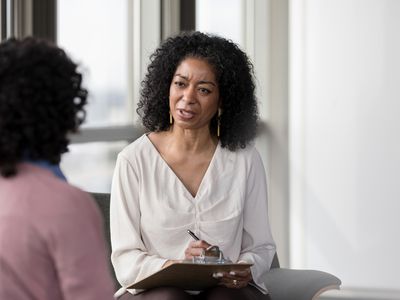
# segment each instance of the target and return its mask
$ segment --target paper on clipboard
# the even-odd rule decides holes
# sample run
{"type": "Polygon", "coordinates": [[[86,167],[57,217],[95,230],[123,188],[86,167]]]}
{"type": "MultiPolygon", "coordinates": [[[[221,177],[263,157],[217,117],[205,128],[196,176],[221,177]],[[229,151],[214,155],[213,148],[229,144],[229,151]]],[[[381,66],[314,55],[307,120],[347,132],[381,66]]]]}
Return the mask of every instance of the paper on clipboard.
{"type": "Polygon", "coordinates": [[[141,289],[147,289],[164,286],[177,287],[186,290],[201,290],[218,285],[219,281],[213,277],[213,273],[219,272],[240,271],[248,268],[253,264],[242,263],[209,264],[211,263],[203,264],[188,262],[182,262],[173,264],[133,284],[128,288],[141,289]]]}

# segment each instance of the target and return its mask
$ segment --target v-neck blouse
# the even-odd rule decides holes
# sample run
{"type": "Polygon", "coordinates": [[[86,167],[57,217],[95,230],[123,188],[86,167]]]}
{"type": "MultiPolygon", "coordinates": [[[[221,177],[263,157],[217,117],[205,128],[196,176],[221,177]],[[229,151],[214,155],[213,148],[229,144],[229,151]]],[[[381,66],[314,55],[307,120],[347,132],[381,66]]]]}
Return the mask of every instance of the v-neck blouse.
{"type": "Polygon", "coordinates": [[[235,262],[242,260],[253,263],[251,270],[255,286],[265,293],[267,292],[263,278],[270,266],[275,252],[275,244],[273,240],[268,219],[266,178],[264,168],[258,151],[252,145],[232,152],[218,144],[213,157],[194,198],[161,156],[147,136],[143,135],[124,149],[118,156],[112,184],[110,213],[112,252],[111,258],[117,278],[124,290],[133,283],[159,270],[167,260],[185,259],[184,252],[192,238],[187,234],[187,229],[191,230],[200,238],[211,244],[219,246],[225,257],[235,262]]]}
{"type": "Polygon", "coordinates": [[[199,193],[202,189],[203,185],[207,183],[203,183],[208,176],[209,170],[211,170],[214,163],[214,157],[218,155],[217,152],[218,152],[220,147],[220,143],[218,141],[218,143],[211,160],[207,169],[201,181],[195,196],[193,196],[187,188],[176,174],[162,156],[148,137],[147,135],[143,135],[147,140],[150,145],[149,147],[153,153],[152,154],[159,159],[159,163],[160,165],[164,165],[167,170],[165,170],[166,173],[170,173],[169,176],[175,177],[179,186],[179,184],[181,185],[183,190],[182,193],[184,193],[186,197],[191,199],[195,199],[198,197],[199,193]]]}

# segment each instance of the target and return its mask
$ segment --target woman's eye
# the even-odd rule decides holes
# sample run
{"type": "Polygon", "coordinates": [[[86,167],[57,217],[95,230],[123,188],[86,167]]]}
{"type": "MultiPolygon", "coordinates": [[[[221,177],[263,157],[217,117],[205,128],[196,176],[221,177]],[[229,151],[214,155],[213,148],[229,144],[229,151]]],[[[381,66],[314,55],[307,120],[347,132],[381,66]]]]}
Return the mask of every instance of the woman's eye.
{"type": "Polygon", "coordinates": [[[183,87],[185,84],[184,83],[179,81],[175,81],[174,84],[179,87],[183,87]]]}
{"type": "Polygon", "coordinates": [[[211,91],[205,88],[201,88],[199,89],[200,93],[205,94],[210,94],[211,92],[211,91]]]}

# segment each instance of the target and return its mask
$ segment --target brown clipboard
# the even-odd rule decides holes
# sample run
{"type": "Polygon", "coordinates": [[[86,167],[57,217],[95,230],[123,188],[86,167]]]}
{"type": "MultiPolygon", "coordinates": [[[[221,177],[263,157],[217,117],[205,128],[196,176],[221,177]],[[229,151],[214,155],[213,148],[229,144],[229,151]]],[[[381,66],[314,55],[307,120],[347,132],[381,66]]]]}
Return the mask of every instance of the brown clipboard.
{"type": "Polygon", "coordinates": [[[177,287],[186,290],[201,290],[218,285],[219,280],[213,277],[213,273],[219,272],[240,271],[248,268],[253,264],[243,263],[208,264],[210,263],[205,264],[186,262],[173,264],[133,284],[128,288],[141,289],[149,289],[162,286],[177,287]]]}

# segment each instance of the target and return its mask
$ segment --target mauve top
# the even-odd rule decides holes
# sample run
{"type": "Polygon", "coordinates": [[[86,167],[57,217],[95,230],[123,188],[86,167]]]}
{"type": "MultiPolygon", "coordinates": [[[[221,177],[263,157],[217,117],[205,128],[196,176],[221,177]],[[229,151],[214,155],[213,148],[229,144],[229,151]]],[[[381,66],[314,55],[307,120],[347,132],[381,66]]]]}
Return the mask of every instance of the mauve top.
{"type": "Polygon", "coordinates": [[[10,178],[0,177],[0,299],[23,299],[53,300],[84,299],[109,300],[113,298],[113,286],[107,262],[104,236],[102,230],[103,226],[100,214],[96,205],[89,195],[59,179],[49,170],[26,163],[18,165],[18,174],[10,178]]]}

